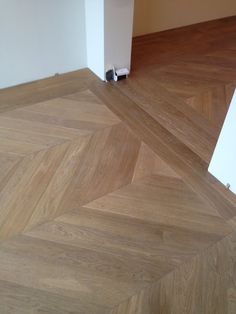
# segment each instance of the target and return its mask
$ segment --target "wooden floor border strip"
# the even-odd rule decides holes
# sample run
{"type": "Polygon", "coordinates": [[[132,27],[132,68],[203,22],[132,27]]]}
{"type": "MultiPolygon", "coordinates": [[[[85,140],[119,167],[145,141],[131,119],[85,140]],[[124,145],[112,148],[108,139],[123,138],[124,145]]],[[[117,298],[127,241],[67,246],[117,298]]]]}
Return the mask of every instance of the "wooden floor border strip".
{"type": "Polygon", "coordinates": [[[232,200],[234,198],[229,191],[216,188],[219,186],[213,182],[217,181],[211,175],[207,173],[207,165],[202,164],[201,160],[188,148],[164,128],[154,119],[129,98],[126,96],[121,94],[119,90],[114,86],[98,82],[91,84],[91,89],[117,116],[131,128],[134,133],[156,153],[182,177],[185,182],[213,207],[217,209],[220,214],[226,219],[231,219],[236,214],[236,208],[232,200]]]}

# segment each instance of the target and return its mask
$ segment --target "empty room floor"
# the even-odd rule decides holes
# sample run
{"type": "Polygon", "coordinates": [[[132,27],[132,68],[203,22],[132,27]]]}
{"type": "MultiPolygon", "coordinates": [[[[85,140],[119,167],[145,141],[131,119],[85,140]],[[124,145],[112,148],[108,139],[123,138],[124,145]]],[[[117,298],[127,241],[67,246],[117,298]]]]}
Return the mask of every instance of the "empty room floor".
{"type": "Polygon", "coordinates": [[[113,84],[100,82],[89,70],[85,70],[0,91],[0,314],[173,314],[236,314],[236,197],[208,173],[207,169],[221,128],[236,85],[236,17],[222,20],[215,21],[134,39],[133,50],[133,72],[128,80],[113,84]]]}

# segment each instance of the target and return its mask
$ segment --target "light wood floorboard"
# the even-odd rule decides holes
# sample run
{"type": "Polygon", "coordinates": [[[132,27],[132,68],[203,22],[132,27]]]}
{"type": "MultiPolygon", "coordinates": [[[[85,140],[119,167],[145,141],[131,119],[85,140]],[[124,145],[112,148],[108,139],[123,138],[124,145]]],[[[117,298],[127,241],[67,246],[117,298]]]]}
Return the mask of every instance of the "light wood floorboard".
{"type": "Polygon", "coordinates": [[[133,72],[129,79],[115,84],[101,83],[88,69],[0,91],[0,314],[176,314],[234,314],[236,310],[235,238],[236,234],[236,197],[207,172],[209,163],[236,84],[236,18],[234,17],[133,39],[133,72]]]}

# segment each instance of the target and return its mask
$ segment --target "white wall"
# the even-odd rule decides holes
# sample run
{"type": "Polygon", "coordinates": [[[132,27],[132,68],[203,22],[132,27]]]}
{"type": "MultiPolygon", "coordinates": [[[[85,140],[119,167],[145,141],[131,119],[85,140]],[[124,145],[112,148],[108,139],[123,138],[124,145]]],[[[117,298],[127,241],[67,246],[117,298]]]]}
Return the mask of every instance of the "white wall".
{"type": "Polygon", "coordinates": [[[126,67],[130,70],[133,21],[134,0],[86,0],[85,4],[86,10],[86,23],[87,45],[87,53],[88,67],[103,80],[105,79],[105,74],[106,70],[110,69],[114,66],[117,68],[121,68],[126,67]]]}
{"type": "Polygon", "coordinates": [[[132,40],[133,24],[134,4],[134,0],[106,0],[105,3],[105,70],[110,69],[113,65],[117,68],[121,68],[125,67],[130,69],[131,61],[131,52],[132,40]]]}
{"type": "Polygon", "coordinates": [[[222,130],[214,153],[212,160],[210,164],[209,171],[211,173],[220,181],[225,185],[230,184],[230,190],[236,194],[236,91],[235,93],[229,110],[222,130]]]}
{"type": "Polygon", "coordinates": [[[104,65],[105,61],[104,50],[105,49],[104,44],[104,0],[85,0],[86,22],[86,29],[87,51],[87,63],[88,67],[102,79],[104,79],[104,65]]]}
{"type": "Polygon", "coordinates": [[[56,73],[62,73],[71,71],[86,67],[86,46],[85,15],[84,0],[0,0],[0,88],[6,87],[54,75],[56,73]]]}
{"type": "Polygon", "coordinates": [[[136,36],[165,30],[210,20],[221,18],[228,16],[232,16],[236,14],[236,0],[162,0],[135,0],[134,36],[136,36]]]}

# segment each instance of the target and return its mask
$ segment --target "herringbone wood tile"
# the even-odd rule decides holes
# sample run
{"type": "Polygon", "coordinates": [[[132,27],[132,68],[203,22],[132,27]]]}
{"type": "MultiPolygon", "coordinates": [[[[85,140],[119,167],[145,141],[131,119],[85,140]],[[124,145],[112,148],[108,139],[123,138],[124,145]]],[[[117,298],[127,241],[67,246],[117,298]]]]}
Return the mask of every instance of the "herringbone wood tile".
{"type": "Polygon", "coordinates": [[[0,190],[1,200],[0,209],[0,237],[4,239],[61,214],[100,196],[131,182],[134,168],[140,146],[140,142],[135,138],[125,126],[121,124],[119,119],[102,104],[98,100],[91,92],[87,91],[63,98],[59,98],[7,112],[0,116],[0,135],[4,140],[0,142],[1,158],[4,167],[1,173],[0,190]]]}
{"type": "Polygon", "coordinates": [[[114,86],[101,83],[87,70],[31,84],[0,92],[0,191],[0,314],[56,313],[100,314],[141,314],[168,313],[221,314],[235,312],[235,238],[236,204],[235,197],[207,173],[207,167],[235,85],[235,18],[228,19],[145,37],[134,41],[134,71],[129,80],[114,86]],[[196,40],[202,44],[193,51],[193,46],[196,40]]]}
{"type": "MultiPolygon", "coordinates": [[[[45,223],[17,237],[2,243],[0,249],[1,267],[0,272],[1,280],[12,285],[25,287],[38,291],[49,292],[48,300],[52,299],[50,306],[54,306],[53,295],[61,295],[65,298],[65,302],[72,300],[71,308],[82,300],[76,313],[83,313],[86,301],[88,305],[86,310],[95,313],[105,312],[126,300],[165,276],[229,233],[233,229],[216,212],[207,205],[178,178],[170,176],[150,175],[96,200],[83,207],[79,207],[57,218],[51,222],[45,223]]],[[[46,306],[43,297],[39,295],[42,310],[46,306]]],[[[12,292],[17,293],[14,288],[12,292]]]]}

